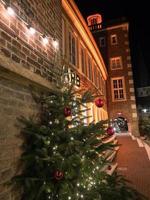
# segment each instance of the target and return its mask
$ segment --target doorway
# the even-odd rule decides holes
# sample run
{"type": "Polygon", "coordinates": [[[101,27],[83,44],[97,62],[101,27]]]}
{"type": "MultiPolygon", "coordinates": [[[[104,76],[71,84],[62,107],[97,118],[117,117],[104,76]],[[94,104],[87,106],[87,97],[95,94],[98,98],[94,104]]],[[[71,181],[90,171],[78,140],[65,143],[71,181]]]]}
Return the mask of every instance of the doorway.
{"type": "Polygon", "coordinates": [[[118,133],[124,132],[128,132],[128,122],[126,118],[122,117],[118,117],[114,119],[113,125],[115,129],[115,132],[118,133]]]}

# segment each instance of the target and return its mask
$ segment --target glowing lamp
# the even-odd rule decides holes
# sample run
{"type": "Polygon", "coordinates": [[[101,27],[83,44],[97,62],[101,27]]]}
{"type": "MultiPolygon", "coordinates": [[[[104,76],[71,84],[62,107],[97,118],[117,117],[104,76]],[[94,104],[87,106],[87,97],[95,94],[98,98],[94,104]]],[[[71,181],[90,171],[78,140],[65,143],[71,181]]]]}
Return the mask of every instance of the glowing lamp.
{"type": "Polygon", "coordinates": [[[42,39],[44,45],[47,45],[49,41],[47,37],[45,35],[42,39]]]}
{"type": "Polygon", "coordinates": [[[36,31],[33,27],[30,27],[29,29],[29,33],[32,35],[34,35],[36,31]]]}
{"type": "Polygon", "coordinates": [[[7,12],[9,16],[14,16],[15,15],[15,11],[10,7],[7,7],[7,12]]]}
{"type": "Polygon", "coordinates": [[[52,42],[54,48],[57,49],[58,49],[59,45],[58,41],[54,39],[52,42]]]}

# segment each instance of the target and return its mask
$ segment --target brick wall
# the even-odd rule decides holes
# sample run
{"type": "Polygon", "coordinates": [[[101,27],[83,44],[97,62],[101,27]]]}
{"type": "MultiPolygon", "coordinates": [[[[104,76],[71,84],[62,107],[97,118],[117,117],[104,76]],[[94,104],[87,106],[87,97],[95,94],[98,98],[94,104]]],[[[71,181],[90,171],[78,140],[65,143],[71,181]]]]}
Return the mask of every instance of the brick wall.
{"type": "Polygon", "coordinates": [[[26,25],[19,19],[15,16],[11,17],[7,14],[6,9],[3,4],[0,4],[0,39],[1,53],[5,56],[10,58],[17,63],[18,63],[23,67],[51,81],[56,82],[57,78],[56,75],[59,74],[59,70],[58,66],[60,61],[60,51],[56,51],[53,46],[52,43],[54,36],[60,43],[60,48],[61,46],[61,4],[60,0],[55,2],[55,0],[49,1],[48,0],[40,1],[25,0],[23,1],[14,1],[12,7],[14,8],[15,12],[29,24],[41,33],[50,36],[49,40],[49,44],[43,45],[41,36],[39,33],[35,33],[35,35],[30,35],[29,30],[26,25]]]}
{"type": "Polygon", "coordinates": [[[60,76],[61,38],[61,0],[18,0],[14,0],[12,5],[16,12],[37,30],[42,33],[56,38],[59,42],[60,51],[56,51],[52,45],[52,37],[49,38],[49,45],[43,46],[41,38],[37,32],[33,37],[29,35],[28,29],[24,23],[16,17],[10,17],[6,14],[6,10],[3,4],[0,3],[0,78],[0,200],[14,200],[21,199],[19,190],[4,184],[12,178],[18,171],[18,162],[20,157],[22,140],[20,136],[21,125],[18,122],[17,118],[21,116],[21,115],[27,117],[34,115],[38,112],[38,108],[33,99],[31,94],[30,85],[33,85],[38,92],[51,89],[52,90],[56,89],[56,83],[60,76]]]}
{"type": "Polygon", "coordinates": [[[122,24],[120,23],[119,25],[115,25],[115,24],[105,29],[97,31],[98,32],[93,32],[93,34],[96,40],[105,62],[106,66],[108,70],[107,89],[107,101],[109,118],[113,119],[119,117],[120,115],[128,120],[129,129],[133,134],[137,135],[139,134],[138,127],[138,119],[136,105],[136,104],[133,75],[132,70],[131,58],[130,53],[129,41],[128,34],[129,36],[128,28],[128,24],[126,23],[122,24]],[[116,78],[118,77],[124,77],[125,83],[126,100],[124,101],[117,101],[113,102],[111,86],[111,78],[116,78]],[[121,56],[122,60],[123,69],[113,70],[111,69],[110,64],[110,58],[117,57],[118,57],[121,56]],[[111,35],[113,35],[116,34],[117,36],[118,42],[116,45],[112,45],[111,42],[111,35]],[[100,45],[100,37],[104,37],[105,39],[105,44],[102,48],[100,45]]]}
{"type": "Polygon", "coordinates": [[[121,116],[124,117],[128,120],[129,130],[130,131],[135,135],[139,135],[138,126],[138,119],[136,107],[136,103],[134,87],[134,82],[133,78],[131,60],[129,43],[128,32],[128,27],[127,25],[123,25],[118,27],[107,30],[107,53],[108,59],[112,58],[113,57],[121,56],[122,60],[123,69],[119,70],[111,70],[110,63],[108,63],[108,72],[109,76],[107,84],[107,88],[108,102],[109,117],[114,119],[115,118],[119,116],[118,113],[121,113],[121,116]],[[125,83],[125,85],[126,101],[114,102],[112,100],[112,91],[110,90],[111,86],[111,78],[115,78],[116,77],[124,77],[125,83]],[[110,39],[112,34],[117,34],[118,41],[118,45],[111,45],[111,43],[110,39]],[[135,105],[134,107],[131,105],[135,105]]]}

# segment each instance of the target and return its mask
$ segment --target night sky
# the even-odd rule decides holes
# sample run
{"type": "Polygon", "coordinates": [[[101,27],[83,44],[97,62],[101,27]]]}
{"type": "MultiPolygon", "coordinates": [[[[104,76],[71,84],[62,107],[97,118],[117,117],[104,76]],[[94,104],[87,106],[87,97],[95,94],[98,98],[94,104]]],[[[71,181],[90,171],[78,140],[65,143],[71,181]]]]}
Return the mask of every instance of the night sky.
{"type": "Polygon", "coordinates": [[[104,21],[106,22],[110,20],[119,18],[124,17],[126,17],[129,22],[130,27],[129,32],[130,39],[131,55],[133,67],[135,82],[135,86],[137,87],[150,86],[150,26],[150,11],[149,7],[148,2],[147,0],[138,0],[140,1],[132,0],[87,0],[89,1],[81,0],[74,0],[76,3],[84,18],[86,19],[87,16],[94,13],[98,13],[102,14],[103,20],[104,21]]]}

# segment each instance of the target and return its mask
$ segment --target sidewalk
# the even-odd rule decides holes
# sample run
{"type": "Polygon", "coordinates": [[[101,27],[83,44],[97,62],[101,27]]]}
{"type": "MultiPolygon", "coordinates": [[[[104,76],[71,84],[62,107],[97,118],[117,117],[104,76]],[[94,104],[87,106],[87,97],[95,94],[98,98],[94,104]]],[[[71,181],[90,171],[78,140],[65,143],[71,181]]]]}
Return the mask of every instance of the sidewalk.
{"type": "Polygon", "coordinates": [[[121,136],[117,136],[118,142],[121,145],[119,150],[117,156],[118,169],[117,170],[120,174],[125,175],[128,180],[132,182],[133,186],[140,192],[146,196],[150,198],[150,161],[148,158],[148,156],[144,147],[139,147],[137,142],[136,140],[132,140],[131,136],[125,135],[121,136]]]}

